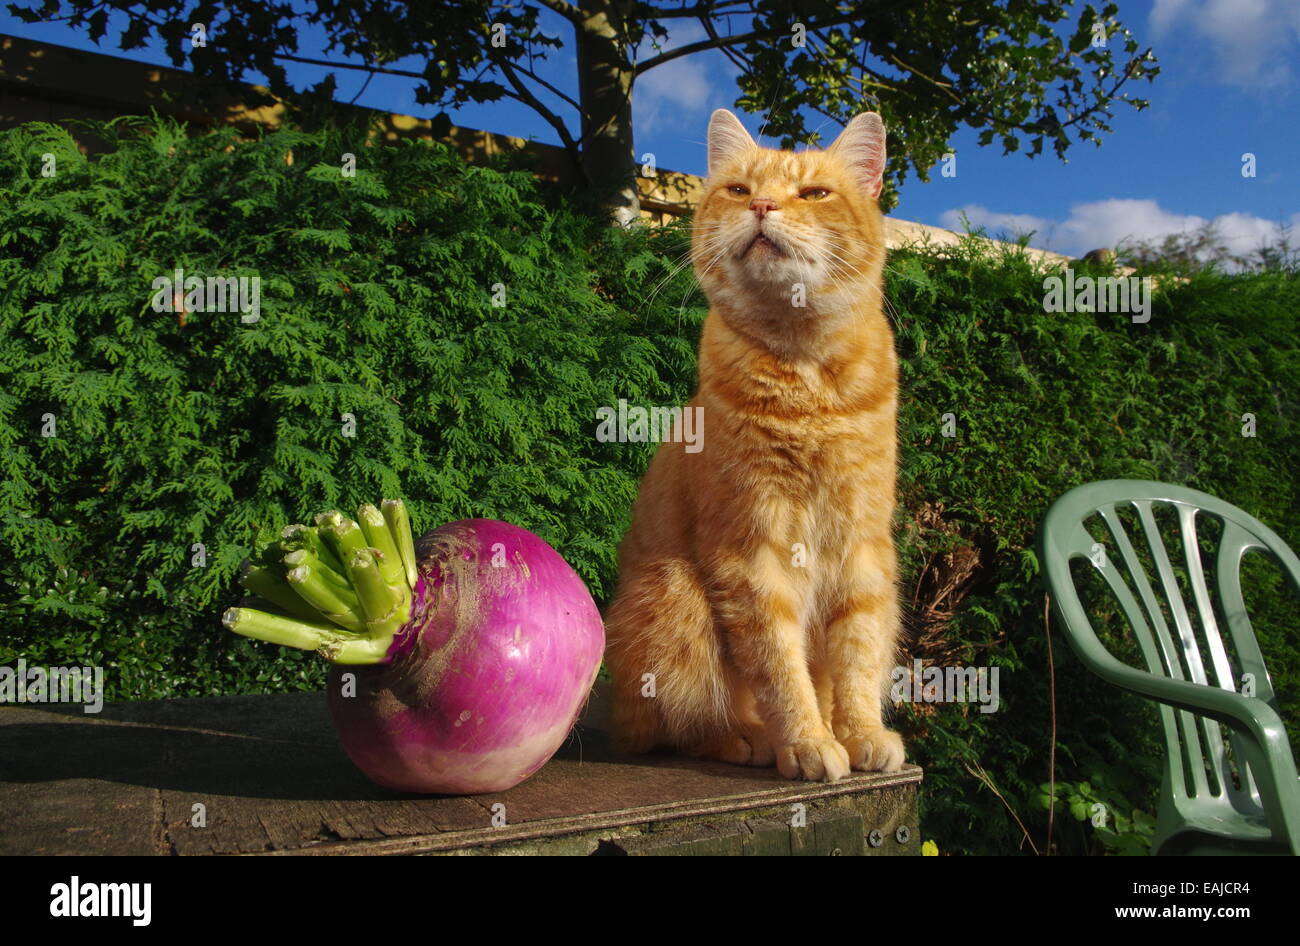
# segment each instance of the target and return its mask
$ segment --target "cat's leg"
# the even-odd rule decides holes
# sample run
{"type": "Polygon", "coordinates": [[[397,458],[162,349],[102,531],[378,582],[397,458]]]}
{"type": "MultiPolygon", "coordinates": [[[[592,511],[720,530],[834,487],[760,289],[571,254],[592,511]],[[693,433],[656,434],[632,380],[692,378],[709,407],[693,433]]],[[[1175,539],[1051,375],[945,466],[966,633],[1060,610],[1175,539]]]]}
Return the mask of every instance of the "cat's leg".
{"type": "Polygon", "coordinates": [[[647,654],[648,636],[652,632],[652,578],[648,575],[637,577],[624,573],[605,616],[606,636],[605,663],[611,677],[612,697],[611,741],[617,752],[646,753],[661,743],[662,731],[655,702],[646,695],[650,690],[641,676],[650,659],[647,654]]]}
{"type": "Polygon", "coordinates": [[[745,764],[756,766],[770,766],[774,764],[775,754],[757,700],[750,685],[733,673],[732,680],[732,709],[736,722],[737,734],[750,748],[750,757],[745,764]]]}
{"type": "Polygon", "coordinates": [[[823,658],[813,660],[811,671],[819,709],[823,721],[829,728],[832,724],[833,712],[833,687],[832,678],[823,658]]]}
{"type": "Polygon", "coordinates": [[[755,697],[748,684],[732,674],[731,681],[731,724],[682,748],[687,755],[716,759],[734,764],[761,767],[772,766],[775,760],[775,754],[755,697]]]}
{"type": "Polygon", "coordinates": [[[826,669],[831,678],[832,708],[830,722],[836,737],[847,752],[853,769],[861,771],[897,771],[905,760],[901,736],[883,726],[882,707],[886,686],[897,655],[899,632],[898,598],[894,580],[893,550],[886,539],[866,539],[849,555],[839,597],[828,616],[825,631],[826,669]]]}
{"type": "MultiPolygon", "coordinates": [[[[710,605],[694,568],[685,561],[670,558],[627,569],[606,616],[607,644],[606,659],[614,684],[613,721],[614,746],[624,751],[641,752],[660,745],[688,751],[727,731],[729,694],[710,605]]],[[[715,759],[722,748],[706,753],[715,759]]]]}
{"type": "Polygon", "coordinates": [[[737,561],[719,571],[714,602],[726,636],[731,665],[755,698],[779,771],[788,778],[836,780],[850,773],[849,758],[820,715],[816,692],[808,668],[807,637],[797,615],[795,590],[785,571],[781,557],[771,546],[763,546],[747,561],[737,561]]]}
{"type": "MultiPolygon", "coordinates": [[[[606,662],[610,670],[613,685],[611,741],[615,749],[620,752],[639,753],[649,752],[662,742],[662,732],[655,704],[643,696],[637,679],[625,669],[625,665],[609,657],[607,652],[606,662]]],[[[630,663],[639,665],[640,661],[630,657],[630,663]]]]}

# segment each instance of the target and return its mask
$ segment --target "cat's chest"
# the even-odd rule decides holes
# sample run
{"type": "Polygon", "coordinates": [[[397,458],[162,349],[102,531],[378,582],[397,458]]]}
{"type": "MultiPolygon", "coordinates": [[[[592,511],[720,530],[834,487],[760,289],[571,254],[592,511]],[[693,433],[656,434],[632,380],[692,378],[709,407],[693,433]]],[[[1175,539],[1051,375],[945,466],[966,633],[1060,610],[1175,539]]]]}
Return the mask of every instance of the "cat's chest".
{"type": "Polygon", "coordinates": [[[864,521],[878,515],[888,515],[892,507],[896,473],[896,413],[891,399],[863,412],[789,417],[767,414],[736,419],[722,473],[734,488],[737,502],[754,501],[761,512],[760,521],[782,523],[797,532],[834,543],[862,527],[864,521]]]}
{"type": "Polygon", "coordinates": [[[891,401],[871,410],[852,413],[800,414],[785,415],[762,413],[736,417],[732,431],[734,451],[754,459],[756,468],[769,474],[803,480],[809,489],[842,488],[862,468],[894,463],[897,414],[891,401]]]}
{"type": "Polygon", "coordinates": [[[745,365],[746,371],[713,372],[700,395],[708,428],[708,418],[714,418],[716,437],[706,437],[705,453],[713,457],[706,465],[738,506],[752,505],[754,526],[787,526],[796,533],[826,533],[852,527],[875,509],[892,501],[896,456],[896,382],[889,372],[833,372],[819,366],[797,366],[756,357],[745,365]]]}
{"type": "Polygon", "coordinates": [[[821,522],[824,526],[859,519],[874,497],[893,489],[896,460],[893,426],[821,419],[817,424],[795,425],[754,422],[738,439],[728,465],[732,482],[743,487],[741,492],[774,500],[793,518],[808,522],[821,522]]]}

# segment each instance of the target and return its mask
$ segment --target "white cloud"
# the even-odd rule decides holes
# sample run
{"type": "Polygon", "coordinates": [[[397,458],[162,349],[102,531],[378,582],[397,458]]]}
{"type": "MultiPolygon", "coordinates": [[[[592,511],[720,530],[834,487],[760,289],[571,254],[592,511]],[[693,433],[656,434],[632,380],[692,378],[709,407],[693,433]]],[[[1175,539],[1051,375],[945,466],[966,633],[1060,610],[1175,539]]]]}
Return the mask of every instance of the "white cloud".
{"type": "Polygon", "coordinates": [[[1205,224],[1206,218],[1194,215],[1177,214],[1163,209],[1153,199],[1108,199],[1072,206],[1070,215],[1052,235],[1061,245],[1085,250],[1098,247],[1112,247],[1121,242],[1158,239],[1168,234],[1194,231],[1205,224]],[[1092,246],[1084,247],[1090,241],[1092,246]]]}
{"type": "MultiPolygon", "coordinates": [[[[1214,218],[1218,231],[1234,252],[1245,253],[1262,245],[1276,242],[1280,230],[1278,222],[1268,220],[1243,213],[1230,213],[1214,218]]],[[[1294,244],[1300,236],[1300,213],[1296,213],[1288,220],[1292,229],[1291,241],[1294,244]]]]}
{"type": "MultiPolygon", "coordinates": [[[[1152,199],[1108,199],[1073,206],[1064,222],[1029,215],[997,212],[979,205],[969,205],[944,212],[939,219],[943,226],[962,232],[961,215],[965,215],[973,227],[984,227],[990,237],[1014,237],[1034,230],[1031,245],[1077,257],[1092,249],[1115,246],[1123,242],[1159,241],[1169,234],[1190,233],[1211,222],[1210,218],[1164,210],[1152,199]]],[[[1262,245],[1276,242],[1280,235],[1280,222],[1234,211],[1211,218],[1220,238],[1232,254],[1247,255],[1262,245]]],[[[1286,221],[1300,232],[1300,211],[1286,221]]]]}
{"type": "Polygon", "coordinates": [[[1155,0],[1149,19],[1152,29],[1158,34],[1165,34],[1180,18],[1186,9],[1195,0],[1155,0]]]}
{"type": "MultiPolygon", "coordinates": [[[[713,97],[715,92],[706,67],[699,54],[680,57],[650,69],[637,79],[633,93],[634,119],[639,131],[647,134],[682,127],[682,123],[695,121],[713,97]]],[[[667,39],[656,49],[647,37],[637,49],[635,59],[642,62],[686,44],[707,38],[703,28],[693,23],[674,24],[667,39]]],[[[694,122],[703,127],[703,121],[694,122]]]]}
{"type": "MultiPolygon", "coordinates": [[[[648,70],[636,81],[633,99],[635,124],[638,132],[648,135],[670,133],[703,143],[708,114],[713,108],[730,106],[735,95],[734,80],[738,73],[735,66],[719,51],[704,51],[677,58],[648,70]]],[[[698,24],[673,21],[668,38],[656,50],[647,39],[638,48],[635,61],[644,62],[660,54],[707,38],[707,33],[698,24]]]]}
{"type": "MultiPolygon", "coordinates": [[[[682,128],[682,120],[693,122],[716,97],[717,92],[710,79],[704,63],[691,56],[684,56],[649,70],[636,83],[634,90],[634,115],[641,129],[648,133],[667,128],[682,128]]],[[[703,127],[703,120],[694,123],[703,127]]]]}
{"type": "Polygon", "coordinates": [[[1193,30],[1214,54],[1214,66],[1206,72],[1231,85],[1273,89],[1288,83],[1293,77],[1291,64],[1300,52],[1300,4],[1293,0],[1156,0],[1148,21],[1157,39],[1182,30],[1193,30]]]}

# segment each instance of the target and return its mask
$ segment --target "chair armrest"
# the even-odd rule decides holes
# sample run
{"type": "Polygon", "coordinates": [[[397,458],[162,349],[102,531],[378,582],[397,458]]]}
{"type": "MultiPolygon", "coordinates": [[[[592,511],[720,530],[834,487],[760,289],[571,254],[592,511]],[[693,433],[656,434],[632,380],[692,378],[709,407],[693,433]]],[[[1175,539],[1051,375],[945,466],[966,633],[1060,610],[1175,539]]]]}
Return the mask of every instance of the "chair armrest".
{"type": "Polygon", "coordinates": [[[1116,685],[1171,706],[1209,717],[1238,730],[1244,730],[1269,750],[1284,749],[1286,757],[1291,758],[1291,749],[1283,722],[1275,710],[1262,700],[1218,687],[1162,677],[1130,667],[1108,654],[1084,654],[1079,654],[1098,675],[1116,685]]]}

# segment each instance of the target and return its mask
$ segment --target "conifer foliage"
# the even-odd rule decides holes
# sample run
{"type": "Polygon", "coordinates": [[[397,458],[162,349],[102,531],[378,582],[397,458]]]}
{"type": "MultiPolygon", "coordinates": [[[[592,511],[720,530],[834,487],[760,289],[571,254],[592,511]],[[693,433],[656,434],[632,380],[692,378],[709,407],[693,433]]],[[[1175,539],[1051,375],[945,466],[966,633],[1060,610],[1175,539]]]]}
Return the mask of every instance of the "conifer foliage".
{"type": "Polygon", "coordinates": [[[267,543],[287,524],[320,509],[351,508],[376,495],[406,497],[417,531],[475,515],[503,519],[535,531],[563,553],[598,596],[610,590],[616,544],[650,446],[596,441],[596,407],[619,402],[671,404],[689,382],[694,326],[617,299],[629,272],[653,279],[666,265],[633,241],[554,204],[527,173],[470,167],[443,145],[367,146],[362,132],[282,130],[242,144],[230,129],[195,135],[165,120],[124,119],[94,130],[108,150],[88,159],[65,129],[35,123],[0,134],[0,311],[1,579],[10,617],[1,650],[62,664],[77,660],[106,664],[110,698],[227,692],[279,682],[294,655],[253,654],[221,632],[214,616],[237,595],[236,573],[251,547],[267,543]],[[249,323],[240,311],[182,311],[152,283],[179,270],[185,275],[260,279],[259,319],[249,323]]]}

